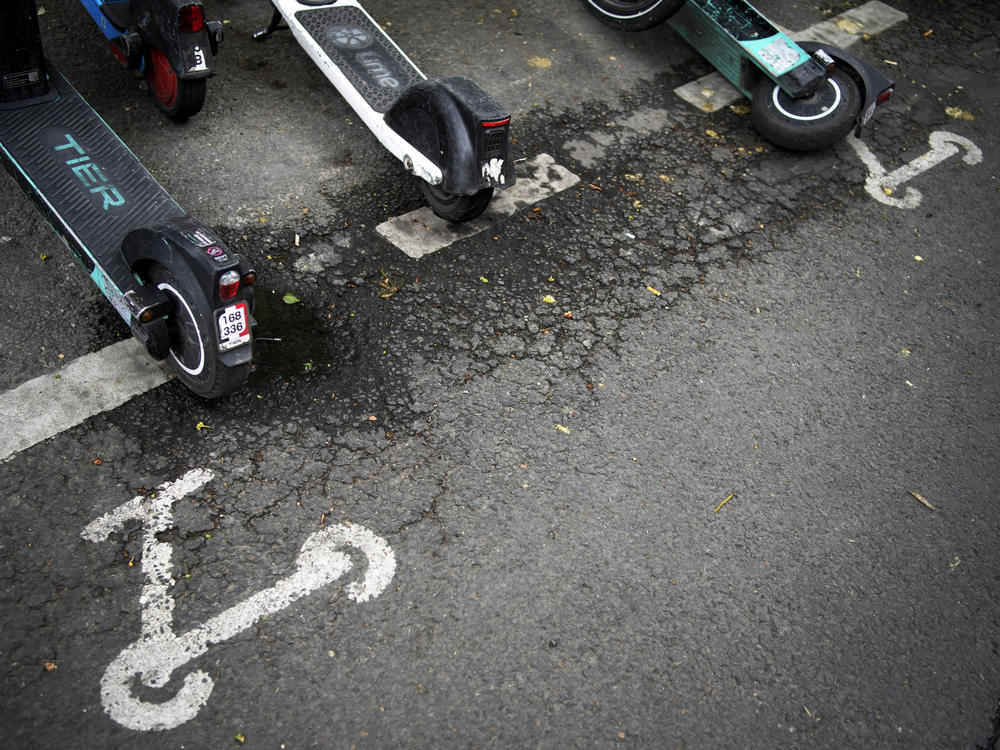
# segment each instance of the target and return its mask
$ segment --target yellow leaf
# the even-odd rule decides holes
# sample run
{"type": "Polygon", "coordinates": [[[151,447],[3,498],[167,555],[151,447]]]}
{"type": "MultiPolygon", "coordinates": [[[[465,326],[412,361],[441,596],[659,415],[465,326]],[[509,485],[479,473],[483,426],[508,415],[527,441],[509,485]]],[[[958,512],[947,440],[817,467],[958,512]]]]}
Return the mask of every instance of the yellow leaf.
{"type": "Polygon", "coordinates": [[[554,304],[556,303],[556,299],[551,295],[545,295],[542,299],[542,301],[548,304],[554,304]]]}
{"type": "Polygon", "coordinates": [[[970,121],[974,120],[974,116],[966,110],[956,107],[948,107],[944,110],[950,117],[957,119],[969,120],[970,121]]]}
{"type": "Polygon", "coordinates": [[[556,424],[556,429],[557,429],[565,434],[570,434],[570,428],[564,426],[560,424],[556,424]]]}

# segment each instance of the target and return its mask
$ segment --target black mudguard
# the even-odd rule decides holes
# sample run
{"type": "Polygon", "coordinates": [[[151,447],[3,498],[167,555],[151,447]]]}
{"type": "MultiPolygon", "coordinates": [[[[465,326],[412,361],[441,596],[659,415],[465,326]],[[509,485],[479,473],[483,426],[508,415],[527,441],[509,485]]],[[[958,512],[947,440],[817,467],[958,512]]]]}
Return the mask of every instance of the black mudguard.
{"type": "Polygon", "coordinates": [[[460,195],[471,195],[491,186],[505,188],[514,184],[515,178],[508,135],[510,114],[478,85],[467,78],[457,76],[424,80],[407,88],[396,100],[386,115],[385,122],[442,170],[443,178],[440,187],[444,192],[460,195]]]}
{"type": "Polygon", "coordinates": [[[845,50],[816,42],[800,42],[799,46],[809,54],[814,55],[817,50],[821,49],[833,59],[839,67],[850,72],[862,89],[863,102],[854,133],[856,137],[860,135],[862,129],[871,117],[874,111],[879,96],[885,92],[893,89],[895,82],[877,69],[853,55],[845,50]]]}
{"type": "Polygon", "coordinates": [[[221,23],[206,20],[202,29],[193,33],[182,32],[179,27],[178,17],[181,7],[202,4],[196,0],[131,0],[132,27],[140,36],[144,45],[155,47],[166,56],[178,78],[185,79],[207,78],[214,74],[214,57],[222,32],[221,23]]]}
{"type": "MultiPolygon", "coordinates": [[[[235,299],[223,301],[219,295],[219,277],[226,271],[235,270],[243,277],[252,272],[250,266],[224,243],[215,232],[199,221],[187,215],[166,220],[158,224],[133,230],[126,235],[122,243],[122,253],[132,272],[144,282],[144,288],[148,288],[148,270],[151,265],[158,264],[169,268],[184,286],[191,289],[199,289],[212,312],[236,301],[245,301],[252,316],[254,305],[253,286],[242,285],[235,299]]],[[[229,364],[235,364],[242,355],[239,349],[218,355],[229,364]],[[232,355],[234,362],[227,362],[228,355],[232,355]]],[[[158,290],[151,290],[154,295],[158,290]]]]}

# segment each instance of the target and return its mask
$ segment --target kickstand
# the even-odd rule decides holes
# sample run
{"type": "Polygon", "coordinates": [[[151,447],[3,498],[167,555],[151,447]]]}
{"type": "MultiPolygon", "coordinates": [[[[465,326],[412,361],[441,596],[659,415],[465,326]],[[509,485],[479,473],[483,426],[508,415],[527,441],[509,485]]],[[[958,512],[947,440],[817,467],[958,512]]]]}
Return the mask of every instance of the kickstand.
{"type": "Polygon", "coordinates": [[[257,40],[265,37],[273,32],[281,30],[289,30],[288,26],[282,23],[282,17],[279,11],[275,8],[271,19],[267,27],[258,31],[253,34],[253,39],[257,40]]]}

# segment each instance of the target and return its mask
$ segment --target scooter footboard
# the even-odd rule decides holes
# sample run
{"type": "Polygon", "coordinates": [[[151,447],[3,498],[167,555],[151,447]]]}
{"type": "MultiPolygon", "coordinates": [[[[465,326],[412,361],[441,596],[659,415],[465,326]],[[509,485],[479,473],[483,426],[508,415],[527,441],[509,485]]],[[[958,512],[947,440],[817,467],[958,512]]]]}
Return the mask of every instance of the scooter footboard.
{"type": "Polygon", "coordinates": [[[385,116],[385,123],[440,168],[442,172],[441,189],[452,194],[471,195],[485,188],[496,187],[506,188],[514,184],[515,178],[508,135],[510,114],[476,83],[460,76],[424,80],[411,85],[399,96],[385,116]]]}

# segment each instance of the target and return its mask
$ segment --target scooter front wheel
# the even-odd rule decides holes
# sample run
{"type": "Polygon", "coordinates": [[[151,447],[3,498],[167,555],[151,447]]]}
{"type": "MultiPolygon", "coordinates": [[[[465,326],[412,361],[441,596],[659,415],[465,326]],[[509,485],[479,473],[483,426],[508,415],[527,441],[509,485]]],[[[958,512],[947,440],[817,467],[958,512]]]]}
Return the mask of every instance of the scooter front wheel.
{"type": "Polygon", "coordinates": [[[472,195],[465,195],[449,193],[421,179],[421,189],[430,207],[435,214],[448,221],[455,222],[461,222],[468,221],[482,214],[488,206],[493,196],[494,188],[485,188],[472,195]]]}
{"type": "Polygon", "coordinates": [[[204,398],[217,398],[228,394],[240,387],[246,382],[250,371],[250,362],[232,366],[225,364],[219,357],[214,339],[212,314],[208,302],[200,291],[187,288],[169,268],[157,265],[152,268],[149,274],[150,282],[171,299],[173,309],[167,321],[170,349],[168,360],[181,381],[194,393],[204,398]]]}
{"type": "Polygon", "coordinates": [[[686,0],[581,0],[590,12],[608,26],[621,30],[638,31],[654,27],[662,23],[679,10],[686,0]]]}
{"type": "Polygon", "coordinates": [[[181,121],[198,113],[204,105],[207,87],[206,79],[183,79],[178,77],[165,54],[157,48],[151,48],[148,52],[144,74],[154,99],[159,109],[170,119],[181,121]]]}
{"type": "Polygon", "coordinates": [[[843,139],[853,127],[861,110],[862,98],[860,88],[851,75],[838,68],[811,95],[795,98],[788,95],[769,78],[763,78],[754,89],[751,111],[754,124],[762,136],[777,146],[796,151],[811,151],[827,147],[843,139]]]}

